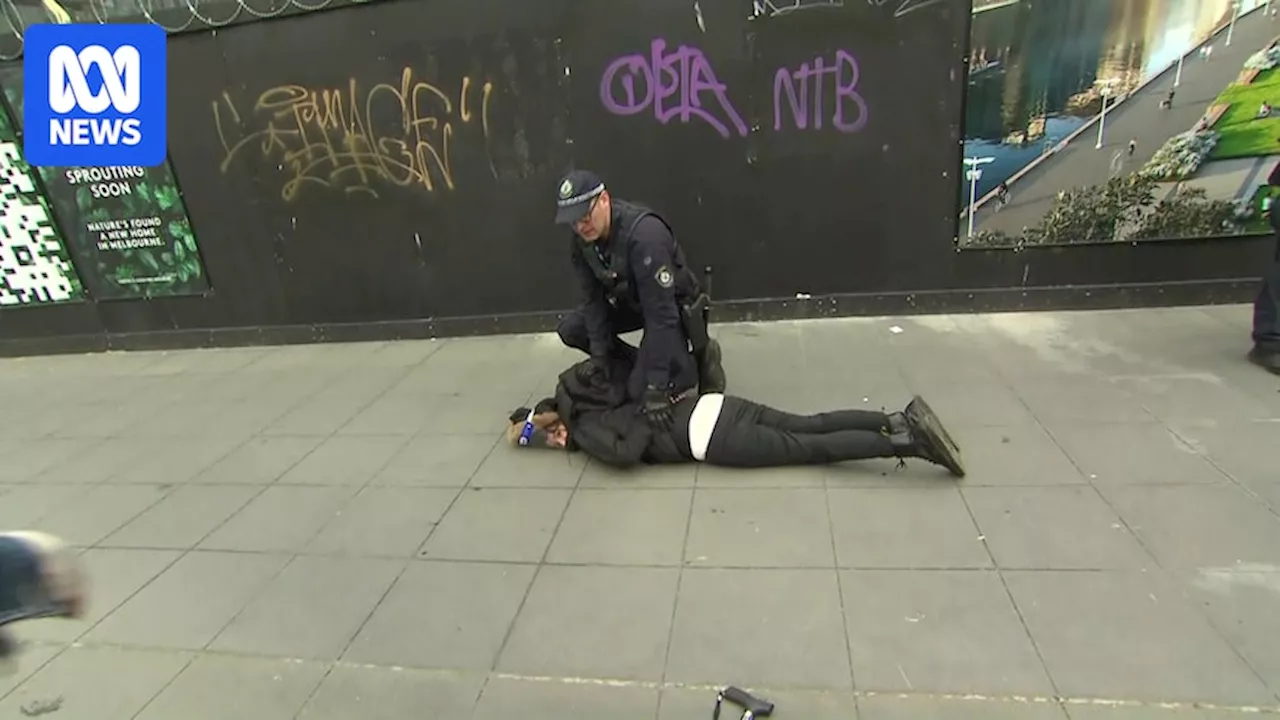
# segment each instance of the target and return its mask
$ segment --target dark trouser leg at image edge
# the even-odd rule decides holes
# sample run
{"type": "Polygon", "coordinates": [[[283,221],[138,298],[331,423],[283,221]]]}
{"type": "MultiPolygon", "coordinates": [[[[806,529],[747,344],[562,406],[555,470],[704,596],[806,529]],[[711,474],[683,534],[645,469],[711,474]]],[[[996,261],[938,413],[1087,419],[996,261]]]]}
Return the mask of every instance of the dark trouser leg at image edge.
{"type": "Polygon", "coordinates": [[[1254,345],[1249,355],[1252,361],[1273,373],[1280,374],[1280,231],[1278,229],[1274,251],[1262,278],[1262,284],[1254,304],[1253,327],[1253,339],[1254,345]]]}

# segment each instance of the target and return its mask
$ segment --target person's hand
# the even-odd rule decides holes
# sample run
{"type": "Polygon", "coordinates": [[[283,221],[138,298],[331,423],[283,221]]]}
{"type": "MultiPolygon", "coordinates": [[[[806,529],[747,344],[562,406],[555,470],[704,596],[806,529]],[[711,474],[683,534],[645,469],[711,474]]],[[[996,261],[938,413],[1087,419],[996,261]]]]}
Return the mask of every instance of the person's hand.
{"type": "Polygon", "coordinates": [[[650,426],[656,430],[668,430],[673,426],[672,405],[670,397],[666,391],[651,386],[646,389],[644,397],[643,412],[650,426]]]}
{"type": "Polygon", "coordinates": [[[577,373],[579,381],[585,384],[591,384],[594,378],[599,377],[602,381],[607,383],[610,379],[609,364],[607,358],[600,356],[592,356],[588,362],[579,366],[577,373]]]}

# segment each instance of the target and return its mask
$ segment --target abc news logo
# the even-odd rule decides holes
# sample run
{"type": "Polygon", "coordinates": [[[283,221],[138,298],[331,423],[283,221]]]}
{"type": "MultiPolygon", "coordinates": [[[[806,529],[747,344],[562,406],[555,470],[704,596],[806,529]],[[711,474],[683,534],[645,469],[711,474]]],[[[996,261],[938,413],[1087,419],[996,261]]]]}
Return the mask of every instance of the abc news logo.
{"type": "Polygon", "coordinates": [[[136,112],[141,104],[141,57],[137,47],[123,44],[112,53],[100,45],[91,45],[77,52],[68,45],[59,45],[49,53],[48,103],[55,116],[50,118],[49,141],[51,145],[119,145],[135,146],[142,141],[142,121],[137,118],[109,117],[62,117],[77,110],[90,115],[100,115],[110,108],[123,116],[136,112]],[[90,68],[96,68],[102,77],[101,86],[96,93],[90,89],[88,75],[90,68]]]}
{"type": "Polygon", "coordinates": [[[167,33],[156,24],[82,24],[36,24],[26,28],[23,62],[23,141],[26,158],[31,165],[58,167],[129,166],[155,167],[163,164],[167,156],[167,33]]]}

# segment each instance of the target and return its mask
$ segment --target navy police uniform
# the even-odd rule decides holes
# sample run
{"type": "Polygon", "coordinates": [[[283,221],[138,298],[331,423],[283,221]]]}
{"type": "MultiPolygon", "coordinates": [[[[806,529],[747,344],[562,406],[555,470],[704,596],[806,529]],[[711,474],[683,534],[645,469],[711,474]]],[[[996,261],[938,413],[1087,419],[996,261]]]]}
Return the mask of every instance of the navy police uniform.
{"type": "MultiPolygon", "coordinates": [[[[702,392],[724,392],[724,382],[718,343],[708,337],[702,310],[708,300],[695,274],[690,270],[669,224],[654,211],[642,205],[611,197],[611,220],[608,234],[591,243],[573,233],[570,256],[584,296],[582,306],[564,317],[557,331],[565,344],[590,354],[598,371],[608,371],[610,357],[631,359],[635,368],[628,383],[629,396],[656,404],[658,396],[678,397],[700,387],[702,392]],[[616,336],[639,329],[645,331],[639,348],[634,348],[616,336]]],[[[594,172],[574,171],[563,179],[557,191],[557,223],[573,225],[593,209],[606,188],[594,172]]]]}
{"type": "MultiPolygon", "coordinates": [[[[1263,273],[1261,287],[1254,303],[1252,337],[1254,345],[1249,354],[1250,360],[1273,373],[1280,374],[1280,200],[1266,213],[1276,237],[1276,244],[1263,273]]],[[[1280,164],[1276,165],[1267,181],[1270,186],[1280,185],[1280,164]]]]}

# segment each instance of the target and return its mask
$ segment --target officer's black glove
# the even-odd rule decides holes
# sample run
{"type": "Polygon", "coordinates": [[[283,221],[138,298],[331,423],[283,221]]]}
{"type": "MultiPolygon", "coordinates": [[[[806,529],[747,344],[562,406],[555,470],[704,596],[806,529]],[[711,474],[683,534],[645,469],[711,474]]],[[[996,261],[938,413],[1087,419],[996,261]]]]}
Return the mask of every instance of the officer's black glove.
{"type": "Polygon", "coordinates": [[[667,430],[671,428],[674,421],[670,396],[666,391],[650,386],[645,390],[643,410],[649,425],[656,430],[667,430]]]}
{"type": "Polygon", "coordinates": [[[591,384],[596,377],[606,383],[610,380],[609,364],[607,358],[600,356],[592,356],[588,362],[580,365],[577,371],[578,380],[584,384],[591,384]]]}

